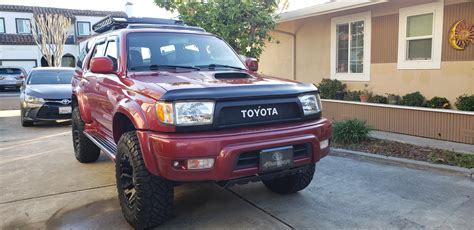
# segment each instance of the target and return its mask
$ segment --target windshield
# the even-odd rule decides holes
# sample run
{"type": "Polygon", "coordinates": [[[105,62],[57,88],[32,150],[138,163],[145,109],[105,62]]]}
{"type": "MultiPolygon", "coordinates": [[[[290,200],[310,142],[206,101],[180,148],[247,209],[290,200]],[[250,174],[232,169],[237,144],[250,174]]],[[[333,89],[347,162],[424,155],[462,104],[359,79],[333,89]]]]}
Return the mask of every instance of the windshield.
{"type": "Polygon", "coordinates": [[[128,68],[131,70],[147,70],[151,68],[142,68],[152,66],[151,69],[159,67],[168,68],[190,67],[209,68],[236,68],[245,69],[245,67],[233,50],[222,40],[214,36],[179,33],[131,33],[128,37],[128,68]]]}
{"type": "Polygon", "coordinates": [[[34,71],[31,73],[27,83],[28,84],[34,85],[39,84],[71,84],[71,80],[74,73],[74,70],[49,70],[47,71],[34,71]]]}
{"type": "Polygon", "coordinates": [[[0,68],[0,74],[9,75],[18,75],[22,74],[22,70],[17,68],[0,68]]]}

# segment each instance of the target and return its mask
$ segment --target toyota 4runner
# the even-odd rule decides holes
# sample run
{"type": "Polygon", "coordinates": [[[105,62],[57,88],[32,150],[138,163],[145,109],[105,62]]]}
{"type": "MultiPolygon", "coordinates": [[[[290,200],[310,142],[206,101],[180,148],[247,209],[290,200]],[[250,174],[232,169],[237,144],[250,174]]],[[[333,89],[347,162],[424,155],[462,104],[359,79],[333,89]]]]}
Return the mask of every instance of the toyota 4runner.
{"type": "Polygon", "coordinates": [[[296,193],[309,185],[315,171],[315,163],[328,154],[331,137],[331,122],[321,116],[321,104],[317,88],[312,85],[257,74],[258,62],[251,58],[243,59],[224,41],[200,28],[187,26],[180,21],[148,18],[118,18],[106,17],[92,27],[99,35],[88,40],[84,46],[72,84],[73,88],[72,131],[75,156],[79,162],[85,163],[97,161],[101,150],[115,161],[118,196],[125,219],[136,228],[146,228],[158,225],[167,219],[172,206],[174,187],[184,182],[201,181],[213,181],[223,187],[257,181],[261,181],[269,190],[281,194],[296,193]]]}

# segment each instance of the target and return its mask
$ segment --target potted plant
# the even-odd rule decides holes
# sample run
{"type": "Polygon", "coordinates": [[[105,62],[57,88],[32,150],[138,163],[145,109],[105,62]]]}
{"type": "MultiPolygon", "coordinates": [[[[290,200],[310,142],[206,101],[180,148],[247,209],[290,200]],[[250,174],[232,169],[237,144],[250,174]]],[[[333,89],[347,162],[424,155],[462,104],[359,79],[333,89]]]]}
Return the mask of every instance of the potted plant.
{"type": "Polygon", "coordinates": [[[397,105],[399,101],[400,97],[399,95],[393,94],[387,94],[386,93],[387,97],[388,104],[395,105],[397,105]]]}
{"type": "Polygon", "coordinates": [[[363,102],[368,102],[369,98],[371,97],[372,93],[368,88],[368,84],[365,84],[365,89],[361,91],[361,93],[359,97],[360,97],[360,101],[363,102]]]}

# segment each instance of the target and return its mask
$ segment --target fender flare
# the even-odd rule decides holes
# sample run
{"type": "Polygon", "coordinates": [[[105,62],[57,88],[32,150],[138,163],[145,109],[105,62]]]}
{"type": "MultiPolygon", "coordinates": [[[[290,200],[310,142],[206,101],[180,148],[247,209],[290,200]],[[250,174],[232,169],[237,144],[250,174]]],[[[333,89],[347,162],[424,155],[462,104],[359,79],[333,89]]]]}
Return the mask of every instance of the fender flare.
{"type": "MultiPolygon", "coordinates": [[[[133,125],[136,130],[138,138],[139,138],[140,146],[144,162],[147,169],[154,175],[159,176],[160,174],[158,168],[158,162],[149,143],[148,133],[149,127],[145,114],[140,105],[137,103],[128,99],[122,99],[117,105],[115,110],[113,120],[119,114],[123,114],[131,121],[133,125]]],[[[113,129],[112,132],[116,132],[113,129]]]]}
{"type": "Polygon", "coordinates": [[[88,108],[89,105],[87,97],[84,94],[80,87],[75,87],[75,89],[73,91],[73,96],[75,96],[76,97],[80,113],[82,120],[86,123],[90,123],[92,122],[90,110],[88,108]]]}

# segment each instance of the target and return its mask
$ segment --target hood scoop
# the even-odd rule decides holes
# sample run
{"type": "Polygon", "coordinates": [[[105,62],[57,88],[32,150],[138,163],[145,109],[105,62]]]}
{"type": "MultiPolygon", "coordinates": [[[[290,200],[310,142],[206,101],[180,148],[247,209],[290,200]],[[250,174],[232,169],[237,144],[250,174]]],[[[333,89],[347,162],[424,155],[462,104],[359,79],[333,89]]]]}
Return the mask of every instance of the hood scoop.
{"type": "Polygon", "coordinates": [[[249,73],[239,72],[222,72],[218,73],[215,73],[214,76],[215,79],[246,79],[253,78],[253,76],[248,74],[249,73]]]}

